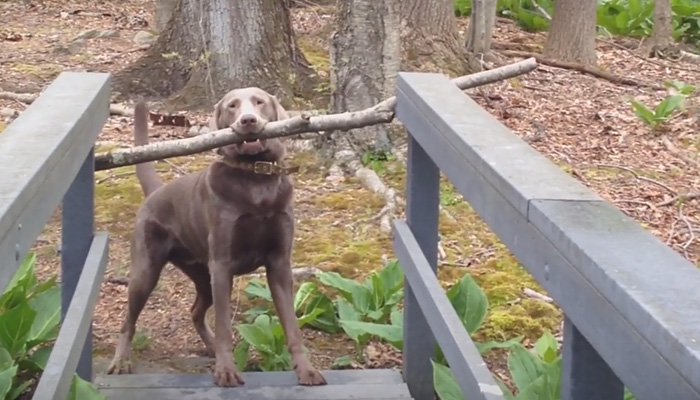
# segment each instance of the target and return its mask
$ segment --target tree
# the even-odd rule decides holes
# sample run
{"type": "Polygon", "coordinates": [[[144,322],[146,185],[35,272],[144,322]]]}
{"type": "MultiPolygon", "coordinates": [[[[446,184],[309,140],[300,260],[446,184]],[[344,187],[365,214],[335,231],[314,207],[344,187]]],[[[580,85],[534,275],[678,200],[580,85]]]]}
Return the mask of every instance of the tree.
{"type": "Polygon", "coordinates": [[[313,83],[310,79],[313,73],[295,41],[290,20],[289,0],[178,0],[174,10],[164,30],[142,58],[119,73],[115,79],[115,87],[121,94],[167,97],[174,94],[173,105],[182,108],[210,107],[226,92],[232,88],[246,86],[258,86],[276,95],[284,102],[300,92],[310,91],[313,83]]]}
{"type": "Polygon", "coordinates": [[[597,17],[597,0],[555,0],[551,26],[544,48],[544,55],[549,58],[567,62],[573,62],[585,65],[596,65],[597,57],[595,46],[596,25],[597,17]]]}
{"type": "Polygon", "coordinates": [[[495,64],[500,64],[500,61],[491,50],[491,45],[495,24],[497,8],[497,0],[473,0],[468,32],[465,45],[469,63],[470,69],[479,71],[483,69],[483,62],[495,64]]]}
{"type": "MultiPolygon", "coordinates": [[[[336,19],[337,30],[332,37],[330,60],[332,66],[331,77],[331,110],[338,113],[365,109],[392,95],[394,90],[395,78],[400,66],[399,19],[399,0],[340,0],[338,4],[336,19]]],[[[353,141],[352,146],[362,152],[390,152],[391,146],[386,127],[378,125],[354,130],[348,134],[342,134],[337,137],[331,137],[332,143],[336,146],[349,147],[347,140],[353,141]]]]}
{"type": "Polygon", "coordinates": [[[461,45],[457,29],[453,0],[401,0],[401,22],[402,70],[440,71],[454,75],[462,75],[469,70],[466,59],[464,46],[461,45]]]}
{"type": "Polygon", "coordinates": [[[155,0],[155,16],[154,29],[159,32],[163,31],[167,25],[177,5],[178,0],[155,0]]]}
{"type": "Polygon", "coordinates": [[[649,49],[651,50],[657,46],[664,47],[672,45],[674,41],[672,36],[673,30],[671,0],[654,0],[654,17],[653,34],[649,42],[650,42],[649,49]]]}

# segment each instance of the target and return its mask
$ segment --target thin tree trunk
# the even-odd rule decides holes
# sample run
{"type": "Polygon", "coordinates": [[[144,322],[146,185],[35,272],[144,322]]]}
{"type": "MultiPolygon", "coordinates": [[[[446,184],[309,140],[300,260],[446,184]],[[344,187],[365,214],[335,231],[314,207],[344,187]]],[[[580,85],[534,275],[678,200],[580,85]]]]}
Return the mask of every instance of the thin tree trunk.
{"type": "Polygon", "coordinates": [[[673,30],[671,0],[655,0],[654,5],[654,19],[653,34],[650,40],[651,46],[667,46],[674,43],[672,35],[673,30]]]}
{"type": "Polygon", "coordinates": [[[469,70],[466,61],[464,48],[461,44],[458,35],[453,0],[401,0],[401,20],[402,70],[412,70],[444,72],[454,75],[461,75],[469,70]]]}
{"type": "Polygon", "coordinates": [[[491,51],[491,45],[495,24],[497,8],[497,0],[473,0],[468,33],[466,40],[466,50],[469,60],[471,69],[476,70],[482,70],[484,61],[490,63],[497,63],[498,61],[491,51]]]}
{"type": "MultiPolygon", "coordinates": [[[[396,75],[400,67],[399,26],[399,0],[339,0],[338,4],[337,17],[337,29],[332,38],[331,55],[331,109],[337,113],[362,110],[393,94],[396,75]]],[[[341,144],[337,142],[349,140],[358,152],[389,152],[391,148],[386,126],[377,125],[354,130],[332,138],[336,148],[341,144]]]]}
{"type": "Polygon", "coordinates": [[[284,102],[290,99],[301,90],[311,89],[311,69],[296,44],[292,30],[288,0],[178,0],[173,16],[158,40],[139,61],[119,73],[115,80],[117,91],[124,94],[166,97],[177,93],[171,104],[180,108],[193,108],[210,107],[225,93],[235,87],[258,86],[276,95],[284,102]]]}
{"type": "Polygon", "coordinates": [[[545,57],[567,62],[574,62],[586,65],[596,65],[597,59],[595,44],[597,9],[597,0],[555,0],[551,26],[545,45],[544,51],[545,57]]]}

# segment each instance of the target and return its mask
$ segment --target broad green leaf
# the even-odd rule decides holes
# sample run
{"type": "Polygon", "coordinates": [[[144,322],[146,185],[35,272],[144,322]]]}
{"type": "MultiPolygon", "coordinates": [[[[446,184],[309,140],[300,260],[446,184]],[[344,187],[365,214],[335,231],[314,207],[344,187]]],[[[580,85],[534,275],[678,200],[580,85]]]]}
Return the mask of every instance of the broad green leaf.
{"type": "Polygon", "coordinates": [[[555,337],[549,332],[545,332],[537,341],[534,347],[536,352],[540,358],[547,363],[551,363],[555,361],[558,356],[557,352],[558,348],[558,343],[555,337]]]}
{"type": "Polygon", "coordinates": [[[392,311],[390,315],[390,320],[391,324],[403,328],[404,322],[404,311],[402,308],[401,310],[395,309],[397,310],[392,311]]]}
{"type": "Polygon", "coordinates": [[[310,322],[310,325],[315,328],[330,333],[335,333],[339,331],[340,327],[338,323],[338,319],[335,308],[332,301],[324,294],[319,291],[315,297],[308,303],[305,309],[319,309],[323,310],[323,313],[316,317],[316,319],[310,322]]]}
{"type": "Polygon", "coordinates": [[[17,373],[18,368],[15,364],[11,366],[4,369],[0,370],[0,399],[4,399],[10,391],[12,387],[13,379],[17,373]]]}
{"type": "Polygon", "coordinates": [[[638,118],[644,122],[652,126],[655,124],[655,117],[654,113],[641,103],[633,99],[632,98],[631,103],[638,118]]]}
{"type": "Polygon", "coordinates": [[[82,379],[76,374],[73,378],[67,399],[68,400],[83,400],[87,399],[94,400],[107,400],[107,397],[101,394],[97,388],[91,383],[82,379]]]}
{"type": "Polygon", "coordinates": [[[349,302],[343,298],[339,298],[336,300],[337,304],[339,319],[347,321],[359,321],[360,319],[358,314],[349,302]]]}
{"type": "Polygon", "coordinates": [[[255,348],[261,351],[273,352],[274,338],[271,332],[267,331],[255,324],[238,324],[236,327],[243,340],[247,342],[255,348]]]}
{"type": "Polygon", "coordinates": [[[519,391],[522,391],[538,378],[544,372],[544,363],[534,354],[521,345],[518,344],[511,347],[510,353],[507,361],[509,370],[515,384],[519,391]]]}
{"type": "Polygon", "coordinates": [[[353,292],[361,288],[365,289],[362,284],[354,280],[342,277],[339,273],[335,272],[322,272],[318,274],[318,279],[324,284],[332,287],[349,296],[352,296],[353,292]]]}
{"type": "Polygon", "coordinates": [[[520,389],[517,398],[520,400],[560,400],[561,360],[557,362],[552,364],[548,364],[542,371],[540,375],[524,388],[520,389]]]}
{"type": "Polygon", "coordinates": [[[681,104],[685,100],[685,96],[679,95],[674,95],[668,96],[656,107],[655,114],[656,119],[665,119],[669,117],[681,104]]]}
{"type": "Polygon", "coordinates": [[[33,352],[29,358],[32,361],[37,365],[43,370],[45,367],[52,350],[54,346],[47,346],[38,349],[33,352]]]}
{"type": "Polygon", "coordinates": [[[299,312],[302,305],[312,300],[318,293],[318,288],[316,284],[312,282],[303,282],[300,286],[295,295],[294,300],[294,307],[295,311],[299,312]]]}
{"type": "MultiPolygon", "coordinates": [[[[4,347],[0,347],[0,370],[3,370],[10,367],[10,366],[14,364],[14,361],[11,355],[4,347]]],[[[1,395],[0,399],[2,399],[1,395]]]]}
{"type": "Polygon", "coordinates": [[[348,355],[344,355],[346,356],[341,356],[336,358],[333,362],[332,367],[336,369],[340,369],[348,367],[352,365],[353,361],[352,357],[348,355]]]}
{"type": "Polygon", "coordinates": [[[314,309],[309,313],[302,316],[297,319],[297,323],[300,328],[305,326],[305,325],[309,324],[313,321],[320,315],[325,311],[321,309],[314,309]]]}
{"type": "Polygon", "coordinates": [[[234,361],[236,366],[239,371],[245,371],[247,366],[248,361],[248,357],[250,345],[246,340],[239,340],[234,349],[233,354],[234,361]]]}
{"type": "MultiPolygon", "coordinates": [[[[372,310],[380,310],[383,305],[385,301],[385,292],[386,290],[383,286],[381,281],[379,277],[376,273],[372,273],[367,280],[365,287],[367,287],[371,294],[371,300],[370,304],[368,308],[372,310]]],[[[381,319],[381,313],[380,316],[381,319]]]]}
{"type": "Polygon", "coordinates": [[[447,292],[447,296],[455,309],[466,329],[470,334],[475,332],[481,325],[486,317],[488,306],[488,301],[485,293],[473,279],[469,274],[465,274],[463,278],[447,292]]]}
{"type": "Polygon", "coordinates": [[[58,275],[52,275],[49,279],[37,284],[33,289],[30,298],[36,297],[35,296],[55,287],[57,287],[57,279],[58,275]]]}
{"type": "Polygon", "coordinates": [[[0,314],[0,346],[4,347],[11,354],[13,358],[24,351],[28,336],[34,320],[36,316],[36,312],[26,303],[22,303],[14,308],[0,314]]]}
{"type": "Polygon", "coordinates": [[[399,289],[403,287],[404,279],[404,274],[397,260],[394,260],[389,262],[379,271],[378,276],[381,282],[387,293],[392,293],[399,289]]]}
{"type": "Polygon", "coordinates": [[[452,372],[449,367],[436,363],[433,359],[431,362],[433,369],[433,379],[436,393],[441,400],[466,400],[452,372]]]}
{"type": "Polygon", "coordinates": [[[348,329],[370,335],[379,337],[385,341],[390,343],[400,350],[402,349],[403,341],[403,328],[395,325],[380,324],[368,322],[356,321],[347,321],[341,320],[340,323],[347,331],[348,329]]]}
{"type": "Polygon", "coordinates": [[[0,310],[7,310],[15,307],[25,301],[31,288],[35,286],[37,282],[34,269],[36,258],[35,253],[30,252],[21,264],[8,285],[0,298],[0,310]]]}
{"type": "Polygon", "coordinates": [[[259,279],[254,278],[245,286],[244,293],[250,298],[261,298],[266,300],[272,302],[272,297],[269,289],[266,284],[259,279]]]}
{"type": "Polygon", "coordinates": [[[37,295],[29,301],[29,306],[36,312],[36,316],[31,327],[28,339],[28,350],[35,345],[40,343],[54,340],[57,336],[60,322],[61,297],[61,289],[57,285],[37,295]]]}
{"type": "Polygon", "coordinates": [[[253,321],[258,317],[261,315],[269,315],[272,311],[270,307],[264,306],[255,306],[245,311],[243,314],[246,318],[247,321],[253,321]]]}

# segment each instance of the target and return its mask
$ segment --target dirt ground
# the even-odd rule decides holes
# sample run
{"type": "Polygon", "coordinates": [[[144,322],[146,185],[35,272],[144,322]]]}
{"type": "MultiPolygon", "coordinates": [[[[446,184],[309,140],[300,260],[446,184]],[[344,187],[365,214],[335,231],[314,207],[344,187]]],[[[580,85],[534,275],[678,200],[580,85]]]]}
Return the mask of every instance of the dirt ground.
{"type": "MultiPolygon", "coordinates": [[[[666,92],[615,84],[578,72],[541,65],[535,73],[468,91],[471,96],[503,123],[568,172],[643,224],[646,228],[697,265],[700,247],[695,235],[698,228],[698,153],[700,149],[696,134],[700,125],[696,112],[676,116],[662,132],[655,133],[636,118],[628,99],[635,98],[646,104],[657,104],[666,92]]],[[[63,70],[118,71],[144,52],[132,41],[135,34],[153,23],[152,2],[139,0],[105,2],[49,1],[36,2],[0,1],[0,91],[37,94],[63,70]],[[89,29],[99,30],[103,37],[74,42],[76,36],[89,29]]],[[[294,153],[291,160],[302,167],[296,181],[297,232],[293,264],[337,271],[351,277],[362,277],[392,257],[390,237],[381,233],[374,218],[383,202],[350,177],[341,183],[325,181],[326,166],[309,153],[294,153]]],[[[447,256],[442,262],[440,278],[447,286],[468,271],[486,289],[491,311],[479,338],[506,339],[523,333],[530,341],[547,329],[559,331],[561,313],[552,305],[523,295],[524,288],[544,293],[448,183],[442,184],[442,204],[447,213],[441,216],[441,241],[447,256]]],[[[102,372],[111,357],[126,303],[126,280],[128,269],[128,240],[134,214],[143,197],[130,167],[97,173],[97,227],[111,232],[110,262],[94,318],[94,339],[98,373],[102,372]]],[[[135,344],[138,371],[206,371],[213,361],[201,355],[202,346],[190,322],[189,308],[194,297],[192,285],[180,272],[168,267],[140,319],[135,344]]],[[[599,65],[605,70],[624,77],[660,84],[667,78],[697,85],[700,67],[645,60],[619,45],[625,41],[598,43],[599,65]]],[[[295,28],[308,58],[323,72],[327,67],[327,37],[332,18],[325,10],[306,7],[294,10],[295,28]]],[[[316,363],[327,369],[335,357],[352,353],[354,345],[342,335],[331,336],[305,330],[309,350],[316,363]]],[[[496,47],[531,49],[543,45],[546,35],[525,33],[507,21],[499,19],[495,36],[496,47]]],[[[56,254],[61,231],[56,214],[34,247],[41,258],[41,275],[58,273],[56,254]]],[[[98,139],[98,151],[131,144],[131,118],[111,116],[98,139]]],[[[182,157],[157,164],[165,179],[199,169],[214,157],[210,154],[182,157]]],[[[356,367],[382,367],[399,365],[400,355],[380,343],[367,348],[368,363],[356,367]]],[[[399,162],[388,162],[378,174],[401,193],[405,171],[399,162]]],[[[152,141],[185,137],[184,128],[156,127],[151,130],[152,141]]],[[[239,317],[249,304],[241,291],[245,279],[239,279],[231,304],[239,317]]],[[[503,369],[502,352],[487,357],[499,374],[503,369]]],[[[28,106],[13,100],[0,100],[0,106],[20,111],[28,106]]],[[[206,113],[187,113],[190,121],[206,121],[206,113]]],[[[459,21],[464,34],[465,21],[459,21]]]]}

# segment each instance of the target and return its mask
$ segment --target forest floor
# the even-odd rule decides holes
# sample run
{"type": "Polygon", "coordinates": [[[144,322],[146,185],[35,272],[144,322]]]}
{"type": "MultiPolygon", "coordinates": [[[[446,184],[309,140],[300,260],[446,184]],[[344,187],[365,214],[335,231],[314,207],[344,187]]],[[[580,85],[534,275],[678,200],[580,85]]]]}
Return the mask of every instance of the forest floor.
{"type": "MultiPolygon", "coordinates": [[[[520,77],[469,90],[468,94],[498,119],[567,172],[610,201],[697,265],[700,255],[700,241],[696,240],[699,206],[694,194],[686,201],[673,201],[679,196],[700,192],[696,160],[700,151],[697,134],[700,124],[697,114],[679,113],[661,130],[654,132],[636,117],[628,99],[633,98],[655,106],[667,93],[633,86],[622,86],[574,71],[541,65],[536,71],[520,77]]],[[[144,53],[133,40],[135,34],[154,22],[151,1],[94,2],[86,0],[45,0],[40,2],[0,1],[0,91],[38,94],[63,70],[117,72],[144,53]],[[96,30],[99,38],[73,40],[88,30],[96,30]]],[[[356,278],[363,277],[393,257],[389,235],[381,233],[373,217],[382,209],[382,200],[362,187],[355,178],[332,182],[325,179],[328,167],[311,153],[292,153],[292,162],[302,168],[295,178],[297,226],[293,259],[294,266],[310,266],[356,278]]],[[[505,339],[521,335],[533,341],[546,329],[559,334],[561,315],[556,306],[524,295],[524,289],[543,291],[447,181],[441,184],[441,203],[447,213],[441,215],[440,232],[446,256],[441,262],[439,277],[446,287],[469,272],[486,291],[491,305],[484,328],[476,336],[480,339],[505,339]]],[[[131,166],[97,173],[97,227],[111,233],[110,261],[94,318],[95,352],[98,373],[103,371],[112,354],[125,309],[129,237],[135,212],[143,198],[131,166]]],[[[140,319],[135,343],[137,371],[200,371],[209,369],[213,361],[201,354],[202,346],[190,322],[189,308],[194,297],[192,285],[180,272],[167,268],[140,319]]],[[[644,59],[620,46],[626,39],[615,42],[598,42],[599,66],[619,76],[660,84],[667,78],[698,85],[698,67],[644,59]]],[[[294,10],[294,25],[302,48],[321,76],[328,78],[328,39],[332,21],[331,9],[305,7],[294,10]]],[[[309,352],[317,364],[328,369],[336,357],[352,353],[355,345],[343,335],[331,335],[305,330],[309,352]]],[[[39,271],[43,277],[58,273],[57,251],[61,227],[56,214],[34,246],[41,260],[39,271]]],[[[495,47],[542,48],[546,34],[523,32],[512,23],[499,18],[495,35],[495,47]]],[[[132,144],[132,118],[111,116],[98,139],[98,151],[132,144]]],[[[166,179],[200,169],[214,158],[209,153],[158,162],[159,172],[166,179]]],[[[400,365],[400,353],[375,342],[366,351],[368,360],[357,368],[388,367],[400,365]]],[[[402,194],[405,170],[402,164],[392,160],[376,168],[380,177],[402,194]]],[[[168,140],[187,136],[184,127],[151,127],[152,141],[168,140]]],[[[232,303],[238,319],[250,304],[241,290],[247,279],[238,279],[232,303]]],[[[500,376],[505,368],[502,353],[495,352],[487,358],[500,376]]],[[[0,107],[22,111],[27,105],[13,100],[0,100],[0,107]]],[[[209,116],[204,112],[189,112],[190,121],[205,122],[209,116]]],[[[463,33],[467,21],[459,21],[463,33]]],[[[328,81],[318,90],[328,90],[328,81]]],[[[6,124],[0,120],[0,133],[6,124]]]]}

